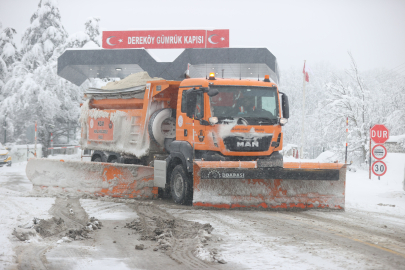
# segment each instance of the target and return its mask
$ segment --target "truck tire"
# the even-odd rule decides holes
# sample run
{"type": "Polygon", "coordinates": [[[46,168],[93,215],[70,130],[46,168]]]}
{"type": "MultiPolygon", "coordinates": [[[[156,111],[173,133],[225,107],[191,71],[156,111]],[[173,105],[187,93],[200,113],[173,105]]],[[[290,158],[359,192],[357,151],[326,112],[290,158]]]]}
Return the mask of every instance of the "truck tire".
{"type": "Polygon", "coordinates": [[[160,146],[164,147],[164,142],[165,138],[175,138],[176,134],[176,120],[173,116],[173,110],[169,108],[164,108],[166,109],[161,109],[153,113],[149,121],[148,129],[149,135],[151,140],[157,142],[160,146]]]}
{"type": "Polygon", "coordinates": [[[183,204],[189,205],[192,203],[193,191],[193,181],[189,175],[184,169],[182,165],[177,165],[173,170],[170,179],[171,194],[173,199],[175,203],[185,205],[183,204]]]}

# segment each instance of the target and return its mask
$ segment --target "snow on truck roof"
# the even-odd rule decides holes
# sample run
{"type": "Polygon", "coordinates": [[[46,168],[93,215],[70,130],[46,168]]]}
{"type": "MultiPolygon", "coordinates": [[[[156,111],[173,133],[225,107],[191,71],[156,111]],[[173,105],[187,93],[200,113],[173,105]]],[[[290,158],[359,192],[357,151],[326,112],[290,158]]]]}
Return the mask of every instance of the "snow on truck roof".
{"type": "Polygon", "coordinates": [[[200,78],[205,77],[211,72],[215,71],[218,77],[233,78],[264,78],[264,75],[270,75],[271,80],[278,84],[279,78],[279,70],[276,58],[267,48],[215,48],[211,49],[186,49],[172,62],[158,62],[144,49],[98,49],[66,50],[58,59],[58,75],[77,85],[80,85],[89,78],[124,78],[134,73],[147,71],[151,77],[158,77],[168,80],[175,80],[177,81],[185,79],[185,73],[190,63],[190,77],[195,78],[200,78]]]}

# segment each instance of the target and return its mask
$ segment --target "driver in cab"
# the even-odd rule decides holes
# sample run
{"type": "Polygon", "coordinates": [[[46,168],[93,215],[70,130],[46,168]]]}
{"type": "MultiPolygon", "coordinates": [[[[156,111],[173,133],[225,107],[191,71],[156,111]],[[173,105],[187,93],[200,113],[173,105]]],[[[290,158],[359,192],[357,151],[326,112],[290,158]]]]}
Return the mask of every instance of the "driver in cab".
{"type": "Polygon", "coordinates": [[[240,98],[237,103],[238,114],[246,114],[250,112],[254,112],[256,110],[255,101],[253,97],[248,97],[244,98],[240,98]]]}

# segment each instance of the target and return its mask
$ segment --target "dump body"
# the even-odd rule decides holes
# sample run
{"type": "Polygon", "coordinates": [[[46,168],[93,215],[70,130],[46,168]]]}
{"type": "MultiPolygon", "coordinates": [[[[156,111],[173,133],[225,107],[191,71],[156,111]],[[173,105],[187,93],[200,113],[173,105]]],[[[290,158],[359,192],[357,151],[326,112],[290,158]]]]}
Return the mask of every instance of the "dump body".
{"type": "Polygon", "coordinates": [[[181,82],[169,82],[165,80],[156,80],[149,82],[144,86],[128,90],[106,91],[90,91],[86,92],[87,101],[82,105],[80,122],[82,127],[81,141],[80,142],[83,149],[114,152],[120,153],[138,158],[148,155],[151,147],[150,138],[148,132],[148,122],[152,114],[158,110],[165,108],[176,108],[178,86],[181,82]]]}

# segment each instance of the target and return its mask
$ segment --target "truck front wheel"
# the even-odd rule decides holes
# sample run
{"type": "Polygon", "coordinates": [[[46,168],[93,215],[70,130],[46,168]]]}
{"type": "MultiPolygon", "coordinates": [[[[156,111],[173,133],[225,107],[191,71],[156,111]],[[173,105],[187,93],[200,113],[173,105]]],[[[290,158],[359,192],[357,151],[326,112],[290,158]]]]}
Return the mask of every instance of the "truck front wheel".
{"type": "Polygon", "coordinates": [[[186,173],[182,165],[177,165],[172,171],[170,184],[172,197],[175,203],[180,204],[186,204],[188,205],[192,203],[193,189],[193,182],[191,178],[188,173],[186,173]]]}

